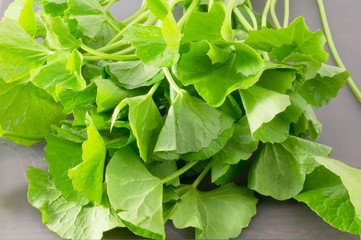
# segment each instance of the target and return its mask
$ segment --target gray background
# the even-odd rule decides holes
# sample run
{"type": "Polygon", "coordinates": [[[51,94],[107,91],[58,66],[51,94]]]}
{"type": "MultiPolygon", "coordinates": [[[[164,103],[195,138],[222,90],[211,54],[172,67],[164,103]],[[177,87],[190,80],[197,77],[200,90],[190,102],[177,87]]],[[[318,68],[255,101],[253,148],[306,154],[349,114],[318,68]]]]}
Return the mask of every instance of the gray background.
{"type": "MultiPolygon", "coordinates": [[[[44,167],[43,158],[43,144],[28,148],[19,146],[0,140],[0,239],[60,239],[41,223],[41,214],[29,205],[26,198],[27,182],[25,178],[24,171],[28,165],[44,167]]],[[[358,236],[342,233],[329,226],[304,205],[293,201],[278,202],[268,198],[261,198],[258,207],[258,213],[253,219],[249,227],[244,230],[240,239],[359,239],[358,236]]],[[[332,157],[341,160],[354,167],[361,168],[361,106],[353,96],[348,87],[344,87],[336,99],[332,100],[330,104],[317,111],[317,115],[324,127],[323,133],[318,142],[332,146],[334,149],[332,157]]],[[[361,16],[359,12],[361,8],[361,0],[334,1],[325,0],[325,5],[328,15],[330,26],[333,33],[335,42],[344,62],[355,81],[361,88],[361,67],[359,59],[361,55],[361,16]]],[[[321,28],[316,0],[305,0],[301,1],[291,0],[291,17],[304,15],[308,26],[313,30],[321,28]]],[[[121,0],[113,11],[119,19],[130,14],[139,6],[140,0],[121,0]]],[[[193,239],[193,230],[174,230],[170,224],[167,227],[168,239],[193,239]]],[[[105,238],[135,238],[130,233],[115,231],[106,234],[105,238]]],[[[2,15],[9,1],[0,1],[0,15],[2,15]]],[[[266,0],[259,0],[254,6],[259,9],[265,4],[266,0]]],[[[280,10],[282,10],[282,5],[280,0],[280,10]]]]}

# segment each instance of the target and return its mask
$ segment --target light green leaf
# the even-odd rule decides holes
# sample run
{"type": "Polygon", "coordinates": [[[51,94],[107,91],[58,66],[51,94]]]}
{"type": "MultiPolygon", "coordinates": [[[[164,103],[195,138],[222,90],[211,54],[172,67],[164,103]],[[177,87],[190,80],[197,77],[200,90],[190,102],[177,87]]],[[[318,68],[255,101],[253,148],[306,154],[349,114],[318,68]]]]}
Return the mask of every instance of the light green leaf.
{"type": "Polygon", "coordinates": [[[196,239],[222,239],[235,238],[239,236],[243,228],[247,227],[251,219],[256,214],[256,206],[257,200],[249,190],[232,184],[227,184],[215,190],[207,192],[201,192],[190,186],[185,186],[177,191],[182,194],[175,206],[169,218],[172,220],[176,228],[196,227],[195,236],[196,239]]]}
{"type": "Polygon", "coordinates": [[[58,125],[60,121],[65,118],[61,105],[55,102],[52,97],[43,90],[36,87],[31,82],[21,83],[19,81],[12,83],[6,83],[0,79],[0,124],[4,132],[2,137],[20,144],[31,145],[44,139],[51,131],[51,125],[58,125]]]}
{"type": "Polygon", "coordinates": [[[277,29],[269,29],[265,27],[258,31],[250,31],[249,35],[245,42],[247,44],[254,48],[268,52],[270,57],[282,62],[316,63],[319,64],[327,61],[328,55],[324,49],[324,45],[326,40],[321,31],[311,32],[305,24],[303,17],[297,17],[287,28],[277,29]]]}
{"type": "Polygon", "coordinates": [[[0,124],[0,137],[2,137],[4,133],[3,129],[2,128],[0,124]]]}
{"type": "Polygon", "coordinates": [[[343,69],[329,65],[323,64],[321,68],[319,69],[317,74],[315,78],[304,81],[299,90],[298,91],[307,101],[310,104],[319,108],[320,107],[329,103],[332,98],[336,96],[339,90],[344,86],[349,75],[347,71],[343,69]]]}
{"type": "Polygon", "coordinates": [[[69,170],[68,176],[72,180],[74,188],[78,191],[84,194],[89,200],[94,201],[98,204],[101,204],[102,200],[103,190],[103,178],[105,161],[106,153],[106,148],[103,140],[92,121],[87,128],[88,139],[82,144],[82,160],[83,160],[80,164],[69,170]]]}
{"type": "Polygon", "coordinates": [[[43,43],[51,49],[58,50],[72,50],[77,48],[80,46],[80,42],[71,34],[68,26],[63,20],[60,16],[56,17],[52,17],[44,13],[40,14],[40,19],[42,23],[46,30],[46,37],[43,43]]]}
{"type": "Polygon", "coordinates": [[[136,54],[144,63],[148,65],[152,65],[158,67],[171,66],[177,62],[179,55],[177,49],[169,49],[167,43],[164,39],[162,29],[156,26],[144,26],[135,24],[131,25],[124,35],[124,40],[131,41],[133,45],[136,49],[136,54]]]}
{"type": "Polygon", "coordinates": [[[193,96],[186,92],[182,92],[177,95],[169,110],[165,123],[159,135],[155,148],[155,152],[173,152],[177,154],[183,154],[191,152],[197,152],[209,146],[213,140],[217,139],[224,127],[221,120],[222,113],[216,109],[211,107],[203,101],[193,96]]]}
{"type": "Polygon", "coordinates": [[[32,76],[31,81],[37,86],[47,91],[56,100],[58,100],[60,93],[67,89],[78,91],[85,89],[86,83],[84,79],[81,75],[81,69],[82,59],[80,53],[75,49],[71,55],[65,52],[58,52],[50,58],[47,64],[39,68],[37,72],[32,76]]]}
{"type": "Polygon", "coordinates": [[[300,193],[303,188],[306,174],[312,171],[317,166],[314,162],[315,157],[320,156],[326,157],[330,154],[331,150],[330,148],[313,142],[294,137],[289,137],[285,142],[272,144],[267,143],[262,146],[261,151],[250,169],[248,181],[248,187],[264,195],[272,197],[279,200],[285,200],[291,198],[300,193]]]}
{"type": "Polygon", "coordinates": [[[306,204],[322,218],[326,222],[332,226],[340,230],[355,234],[361,234],[360,205],[360,193],[359,189],[361,178],[361,173],[359,169],[355,169],[333,159],[323,158],[320,157],[315,159],[321,166],[316,168],[312,173],[308,175],[305,184],[304,190],[294,198],[295,199],[306,204]]]}
{"type": "Polygon", "coordinates": [[[46,60],[50,53],[50,51],[38,43],[16,22],[12,20],[4,18],[0,23],[0,66],[1,64],[0,78],[3,78],[7,82],[15,81],[27,76],[34,69],[41,66],[46,60]]]}
{"type": "Polygon", "coordinates": [[[64,11],[68,8],[68,0],[42,0],[42,5],[44,9],[45,12],[50,15],[55,17],[56,16],[62,16],[64,15],[64,11]]]}
{"type": "Polygon", "coordinates": [[[247,160],[258,147],[258,141],[254,140],[251,134],[248,123],[247,119],[248,118],[244,117],[235,124],[235,130],[232,137],[228,141],[222,150],[216,154],[213,158],[212,171],[212,182],[215,182],[225,174],[226,174],[232,165],[236,164],[242,160],[247,160]]]}
{"type": "Polygon", "coordinates": [[[135,233],[146,238],[161,239],[165,239],[164,225],[162,205],[163,185],[160,179],[149,173],[141,159],[129,148],[126,147],[116,152],[108,164],[106,171],[106,179],[108,195],[111,205],[126,226],[135,233]]]}
{"type": "Polygon", "coordinates": [[[119,103],[120,102],[126,98],[135,96],[136,95],[143,94],[144,92],[137,89],[133,90],[124,89],[117,86],[110,80],[98,78],[94,80],[94,81],[97,87],[96,99],[97,107],[98,112],[108,111],[106,110],[114,109],[119,103]]]}
{"type": "Polygon", "coordinates": [[[58,190],[51,176],[47,173],[30,166],[27,172],[27,177],[29,181],[28,198],[30,204],[41,211],[43,223],[52,231],[56,232],[61,238],[68,239],[101,239],[104,232],[119,226],[122,226],[115,214],[110,208],[106,195],[104,196],[101,205],[97,206],[92,205],[82,206],[78,205],[74,202],[66,200],[62,195],[62,192],[58,190]]]}
{"type": "Polygon", "coordinates": [[[283,94],[273,91],[258,86],[254,86],[248,89],[240,91],[243,103],[247,114],[248,120],[252,134],[262,127],[262,125],[269,122],[273,119],[280,113],[286,110],[286,109],[291,103],[288,95],[283,94]]]}
{"type": "Polygon", "coordinates": [[[263,61],[257,52],[242,43],[235,43],[232,45],[219,45],[225,50],[215,52],[213,46],[203,40],[202,42],[192,43],[189,52],[182,54],[177,65],[177,73],[183,85],[187,85],[194,84],[197,91],[208,104],[212,106],[219,106],[224,102],[227,95],[237,89],[247,89],[256,83],[263,69],[264,65],[263,61]],[[230,51],[229,56],[225,56],[230,51]],[[222,60],[222,63],[216,63],[222,60]]]}
{"type": "Polygon", "coordinates": [[[118,61],[113,63],[109,63],[105,68],[106,72],[111,75],[112,79],[119,85],[126,88],[130,89],[137,88],[143,86],[147,86],[152,85],[152,81],[149,81],[160,71],[159,68],[154,67],[149,65],[145,65],[142,61],[138,60],[133,61],[118,61]]]}
{"type": "Polygon", "coordinates": [[[54,135],[50,135],[47,139],[47,144],[45,148],[45,159],[48,163],[49,167],[49,173],[53,176],[53,180],[56,187],[61,192],[63,197],[68,201],[76,202],[79,205],[85,205],[89,202],[87,198],[85,198],[83,194],[76,191],[73,186],[72,181],[68,176],[69,169],[73,168],[82,162],[82,150],[81,143],[76,143],[60,137],[54,135]]]}
{"type": "Polygon", "coordinates": [[[140,157],[146,162],[150,161],[156,144],[156,140],[160,132],[163,125],[163,119],[159,112],[159,111],[153,100],[151,95],[143,95],[139,96],[125,99],[121,104],[126,103],[129,105],[129,120],[132,131],[137,141],[137,145],[139,149],[140,153],[140,157]]]}
{"type": "Polygon", "coordinates": [[[215,2],[212,6],[209,12],[199,12],[195,11],[190,15],[188,20],[185,25],[183,31],[183,37],[181,41],[182,44],[191,42],[202,41],[208,41],[212,43],[219,41],[224,41],[221,31],[226,14],[224,4],[220,2],[215,2]]]}
{"type": "Polygon", "coordinates": [[[172,13],[169,13],[164,19],[162,25],[162,34],[164,39],[167,44],[167,49],[168,49],[175,52],[175,56],[174,56],[177,61],[179,57],[178,50],[182,36],[182,34],[179,29],[176,21],[172,13]]]}
{"type": "Polygon", "coordinates": [[[26,32],[32,37],[33,37],[36,31],[37,26],[35,14],[33,6],[34,2],[33,0],[16,0],[12,2],[11,2],[3,15],[7,18],[17,21],[26,32]]]}

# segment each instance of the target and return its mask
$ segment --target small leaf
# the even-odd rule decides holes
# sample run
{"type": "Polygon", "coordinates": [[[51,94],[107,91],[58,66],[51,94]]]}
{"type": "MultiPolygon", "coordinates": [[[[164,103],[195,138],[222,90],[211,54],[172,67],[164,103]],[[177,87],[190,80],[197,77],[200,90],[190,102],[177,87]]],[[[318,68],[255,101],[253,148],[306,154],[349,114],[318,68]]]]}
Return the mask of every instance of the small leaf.
{"type": "Polygon", "coordinates": [[[247,227],[251,219],[256,214],[256,206],[257,200],[249,190],[232,184],[228,184],[211,191],[205,192],[201,192],[190,186],[185,186],[177,191],[182,195],[175,205],[169,217],[173,222],[176,228],[196,227],[195,236],[196,239],[222,239],[235,238],[239,236],[243,228],[247,227]]]}
{"type": "Polygon", "coordinates": [[[142,161],[131,149],[126,147],[116,152],[108,164],[106,171],[106,175],[107,191],[111,205],[115,210],[124,223],[130,230],[139,235],[147,238],[160,239],[165,239],[164,224],[162,206],[163,185],[160,179],[149,173],[142,161]]]}
{"type": "Polygon", "coordinates": [[[98,204],[101,204],[103,192],[103,179],[106,151],[105,144],[101,136],[92,121],[87,128],[88,139],[82,144],[82,162],[73,168],[69,170],[68,176],[72,179],[73,185],[76,190],[84,194],[89,200],[94,201],[98,204]]]}

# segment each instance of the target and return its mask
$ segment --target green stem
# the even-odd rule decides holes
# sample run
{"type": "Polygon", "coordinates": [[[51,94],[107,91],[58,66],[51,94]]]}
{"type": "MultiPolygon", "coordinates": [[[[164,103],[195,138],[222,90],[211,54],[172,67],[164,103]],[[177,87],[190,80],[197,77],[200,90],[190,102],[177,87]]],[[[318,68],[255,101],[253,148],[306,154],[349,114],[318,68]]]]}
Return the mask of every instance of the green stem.
{"type": "Polygon", "coordinates": [[[246,5],[248,5],[248,7],[252,10],[253,10],[253,6],[252,5],[251,0],[246,0],[246,5]]]}
{"type": "Polygon", "coordinates": [[[103,58],[101,59],[117,60],[115,61],[124,60],[134,60],[139,58],[135,55],[117,55],[109,54],[101,52],[98,51],[89,47],[84,44],[81,44],[80,47],[87,52],[91,54],[103,58]]]}
{"type": "Polygon", "coordinates": [[[191,3],[191,5],[189,7],[178,22],[178,26],[180,30],[181,29],[183,28],[185,23],[188,19],[189,17],[198,5],[198,4],[200,0],[193,0],[191,3]]]}
{"type": "Polygon", "coordinates": [[[262,25],[260,26],[265,27],[267,24],[267,19],[270,8],[272,1],[273,0],[267,0],[265,7],[262,14],[262,22],[261,20],[262,25]]]}
{"type": "Polygon", "coordinates": [[[211,168],[212,166],[212,162],[214,161],[210,161],[200,174],[193,183],[192,186],[192,187],[197,188],[197,187],[207,174],[211,168]]]}
{"type": "Polygon", "coordinates": [[[107,43],[110,44],[111,44],[121,39],[123,35],[128,29],[131,25],[138,23],[146,19],[150,13],[149,9],[141,14],[131,22],[128,24],[118,33],[107,43]]]}
{"type": "Polygon", "coordinates": [[[277,0],[272,0],[270,10],[271,16],[276,28],[279,29],[281,28],[281,26],[276,13],[276,6],[277,0]]]}
{"type": "Polygon", "coordinates": [[[191,162],[190,162],[180,169],[168,176],[162,179],[161,182],[163,184],[167,183],[171,181],[180,176],[191,168],[199,162],[197,161],[193,161],[191,162]]]}
{"type": "Polygon", "coordinates": [[[131,16],[128,18],[122,21],[123,23],[127,25],[135,20],[142,14],[146,11],[146,6],[144,2],[143,2],[142,6],[131,16]]]}
{"type": "Polygon", "coordinates": [[[256,30],[258,29],[258,25],[257,20],[251,8],[250,8],[246,5],[244,5],[244,8],[247,13],[251,19],[253,25],[253,29],[256,30]]]}
{"type": "Polygon", "coordinates": [[[284,0],[284,12],[283,27],[285,28],[287,27],[289,23],[290,9],[290,4],[289,0],[284,0]]]}
{"type": "Polygon", "coordinates": [[[129,54],[127,53],[133,52],[137,49],[136,48],[132,46],[129,47],[124,49],[117,52],[115,53],[117,54],[121,54],[119,55],[125,54],[129,54]]]}
{"type": "Polygon", "coordinates": [[[237,7],[236,9],[235,7],[234,12],[236,16],[240,22],[246,29],[248,31],[254,30],[253,29],[253,28],[248,22],[237,7]]]}
{"type": "Polygon", "coordinates": [[[178,94],[180,94],[181,93],[181,89],[178,87],[173,78],[168,68],[167,67],[163,67],[163,71],[165,75],[168,82],[173,90],[178,94]]]}
{"type": "Polygon", "coordinates": [[[92,56],[84,55],[83,58],[84,61],[83,66],[85,62],[96,61],[102,60],[105,58],[97,56],[92,56]]]}
{"type": "Polygon", "coordinates": [[[155,83],[151,88],[147,94],[148,96],[152,96],[155,92],[161,83],[163,81],[159,81],[155,83]]]}
{"type": "Polygon", "coordinates": [[[100,52],[108,52],[114,50],[116,50],[118,48],[122,47],[122,46],[130,44],[129,42],[123,41],[120,41],[113,43],[97,49],[96,50],[100,52]]]}
{"type": "MultiPolygon", "coordinates": [[[[334,42],[333,39],[328,22],[324,5],[322,0],[317,0],[318,5],[323,26],[326,38],[332,55],[337,65],[342,68],[346,69],[346,68],[338,52],[334,42]]],[[[359,102],[361,103],[361,93],[357,86],[351,77],[350,76],[347,80],[348,85],[359,102]]]]}
{"type": "Polygon", "coordinates": [[[110,0],[107,4],[104,10],[106,11],[104,12],[108,12],[113,4],[118,0],[110,0]]]}

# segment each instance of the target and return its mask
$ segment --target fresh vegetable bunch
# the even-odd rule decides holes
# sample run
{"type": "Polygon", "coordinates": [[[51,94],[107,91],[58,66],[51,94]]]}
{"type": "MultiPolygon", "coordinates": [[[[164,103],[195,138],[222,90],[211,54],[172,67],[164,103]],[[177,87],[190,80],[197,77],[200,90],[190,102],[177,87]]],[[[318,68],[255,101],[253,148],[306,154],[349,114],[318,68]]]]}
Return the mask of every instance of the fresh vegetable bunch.
{"type": "Polygon", "coordinates": [[[273,14],[273,22],[267,22],[268,11],[274,9],[275,0],[268,0],[262,15],[253,10],[251,1],[237,0],[145,0],[139,10],[127,19],[120,21],[108,11],[115,0],[16,0],[8,8],[0,24],[0,136],[19,144],[30,145],[46,139],[45,158],[49,166],[48,172],[31,167],[26,171],[29,182],[28,197],[30,203],[41,211],[45,225],[64,239],[100,239],[105,231],[120,227],[127,228],[139,236],[155,239],[165,239],[164,223],[170,219],[178,229],[194,227],[196,239],[223,239],[237,237],[255,215],[257,199],[254,192],[280,200],[293,198],[305,203],[327,222],[338,229],[361,235],[361,171],[328,157],[332,148],[315,142],[321,131],[321,125],[313,111],[329,102],[350,77],[345,69],[327,65],[328,55],[324,49],[326,39],[320,31],[312,32],[308,29],[303,18],[299,17],[289,24],[287,14],[282,28],[273,14]],[[211,181],[206,190],[198,188],[205,178],[211,181]]]}

